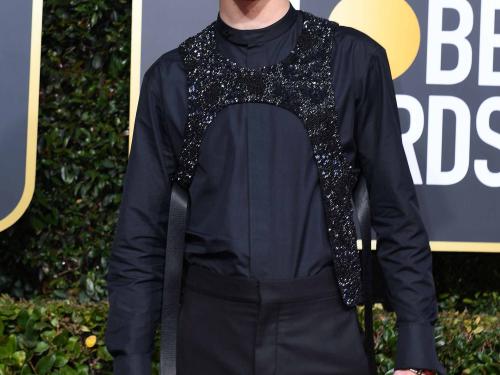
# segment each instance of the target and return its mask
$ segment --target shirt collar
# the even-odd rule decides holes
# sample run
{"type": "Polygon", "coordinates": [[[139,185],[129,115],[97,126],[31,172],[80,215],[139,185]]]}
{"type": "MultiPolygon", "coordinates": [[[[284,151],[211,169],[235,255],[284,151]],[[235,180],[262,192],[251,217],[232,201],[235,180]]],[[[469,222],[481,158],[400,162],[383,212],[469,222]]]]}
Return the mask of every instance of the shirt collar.
{"type": "Polygon", "coordinates": [[[260,45],[279,36],[288,30],[293,25],[297,18],[297,11],[290,2],[289,8],[286,14],[278,20],[267,27],[255,29],[237,29],[230,26],[222,20],[219,12],[215,24],[217,32],[225,39],[232,43],[250,46],[260,45]]]}

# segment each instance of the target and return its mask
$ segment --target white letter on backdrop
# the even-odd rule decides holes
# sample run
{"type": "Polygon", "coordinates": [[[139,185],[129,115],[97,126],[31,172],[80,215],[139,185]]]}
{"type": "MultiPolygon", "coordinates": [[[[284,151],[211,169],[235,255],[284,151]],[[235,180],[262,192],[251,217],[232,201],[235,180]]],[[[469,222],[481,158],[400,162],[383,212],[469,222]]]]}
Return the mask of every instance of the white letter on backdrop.
{"type": "MultiPolygon", "coordinates": [[[[467,104],[460,98],[449,96],[441,96],[429,95],[428,122],[428,137],[427,162],[426,185],[450,185],[458,182],[464,178],[468,171],[470,150],[470,113],[467,104]],[[453,111],[455,115],[454,165],[452,169],[448,171],[442,171],[443,141],[443,113],[445,109],[453,111]]],[[[447,124],[448,127],[453,124],[447,124]]]]}
{"type": "MultiPolygon", "coordinates": [[[[490,97],[482,103],[478,110],[476,120],[476,124],[479,137],[482,141],[500,151],[500,134],[491,129],[490,122],[492,112],[500,112],[500,97],[490,97]]],[[[480,182],[489,187],[500,187],[500,172],[492,172],[488,169],[487,160],[482,159],[474,160],[474,170],[480,182]]]]}
{"type": "Polygon", "coordinates": [[[479,55],[479,61],[478,84],[481,86],[500,86],[500,71],[494,71],[494,56],[495,48],[500,48],[500,34],[495,34],[495,19],[496,11],[500,11],[500,1],[488,0],[483,0],[481,9],[480,32],[479,55]]]}
{"type": "Polygon", "coordinates": [[[402,141],[405,152],[414,184],[422,184],[422,178],[415,151],[414,144],[420,139],[424,129],[424,113],[421,105],[417,99],[408,95],[398,94],[396,95],[398,107],[406,110],[409,114],[410,122],[408,131],[402,134],[402,141]]]}
{"type": "Polygon", "coordinates": [[[470,74],[472,63],[472,47],[467,38],[473,27],[473,11],[471,5],[465,0],[433,0],[428,2],[428,23],[427,58],[427,69],[426,84],[434,84],[449,85],[458,83],[464,80],[470,74]],[[458,59],[457,66],[450,70],[442,70],[443,51],[442,46],[446,44],[455,46],[458,52],[458,59]],[[453,9],[458,12],[459,18],[459,26],[454,30],[443,30],[443,14],[445,8],[453,9]]]}

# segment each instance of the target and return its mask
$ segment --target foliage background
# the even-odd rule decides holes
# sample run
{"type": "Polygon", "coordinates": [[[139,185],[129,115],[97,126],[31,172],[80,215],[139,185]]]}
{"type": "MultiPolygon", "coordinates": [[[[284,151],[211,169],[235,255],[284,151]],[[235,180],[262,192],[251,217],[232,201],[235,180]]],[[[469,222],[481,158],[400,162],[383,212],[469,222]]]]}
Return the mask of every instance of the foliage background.
{"type": "MultiPolygon", "coordinates": [[[[17,301],[6,295],[0,295],[0,337],[5,338],[0,345],[0,375],[21,374],[52,374],[59,375],[112,374],[112,358],[106,350],[103,338],[108,304],[101,302],[93,302],[82,304],[74,304],[67,300],[49,301],[45,300],[17,301]]],[[[498,294],[477,295],[474,301],[464,302],[469,306],[462,311],[458,312],[457,295],[447,299],[448,306],[441,306],[442,310],[435,332],[436,341],[439,357],[449,374],[485,374],[490,375],[500,373],[500,351],[498,317],[492,313],[492,306],[498,305],[498,294]]],[[[396,343],[395,314],[386,312],[375,304],[374,309],[374,337],[377,363],[380,374],[392,374],[396,352],[396,343]]],[[[159,334],[157,334],[152,366],[153,374],[158,374],[159,366],[159,334]]],[[[362,307],[358,312],[358,319],[363,327],[362,307]]]]}
{"type": "Polygon", "coordinates": [[[108,1],[100,0],[85,1],[77,0],[44,0],[36,184],[32,202],[20,221],[0,235],[0,291],[16,296],[30,297],[41,294],[57,298],[76,296],[83,301],[105,299],[104,274],[120,198],[122,180],[128,158],[128,119],[131,9],[129,0],[108,1]]]}
{"type": "MultiPolygon", "coordinates": [[[[44,0],[36,187],[32,201],[27,211],[15,225],[0,233],[0,292],[6,295],[0,304],[0,358],[4,354],[15,362],[25,333],[38,336],[35,346],[25,353],[29,358],[45,358],[49,362],[63,354],[73,353],[72,335],[82,334],[81,325],[101,335],[104,323],[106,295],[104,277],[122,190],[122,181],[128,157],[128,123],[130,52],[131,1],[124,0],[44,0]],[[56,300],[47,303],[46,309],[55,311],[52,320],[45,321],[47,310],[39,311],[26,301],[13,302],[20,298],[38,300],[42,298],[56,300]],[[70,332],[64,340],[40,334],[47,329],[46,323],[70,332]],[[54,307],[58,300],[63,304],[66,299],[74,302],[70,307],[54,307]]],[[[487,366],[477,370],[468,364],[491,362],[492,342],[491,335],[498,337],[498,299],[496,294],[486,294],[485,299],[474,300],[480,292],[499,289],[499,254],[434,253],[434,275],[442,309],[451,311],[442,319],[449,327],[449,338],[456,341],[441,353],[447,365],[470,370],[462,373],[488,373],[487,366]],[[470,333],[480,325],[476,320],[480,313],[492,318],[481,318],[489,335],[478,333],[474,344],[470,333]],[[450,317],[458,311],[468,316],[450,317]],[[467,351],[475,347],[473,354],[467,351]]],[[[85,363],[83,373],[100,373],[110,366],[100,337],[94,352],[80,354],[75,363],[85,363]]],[[[385,356],[389,355],[395,332],[385,327],[381,339],[387,345],[385,356]]],[[[11,371],[0,368],[0,375],[11,371]]]]}

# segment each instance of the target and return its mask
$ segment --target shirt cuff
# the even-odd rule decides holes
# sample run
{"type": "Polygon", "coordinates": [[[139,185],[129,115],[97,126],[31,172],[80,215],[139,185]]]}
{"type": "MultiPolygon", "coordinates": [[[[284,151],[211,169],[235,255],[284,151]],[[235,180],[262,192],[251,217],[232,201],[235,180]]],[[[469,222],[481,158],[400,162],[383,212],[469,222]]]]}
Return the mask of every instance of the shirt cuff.
{"type": "Polygon", "coordinates": [[[151,361],[152,361],[151,355],[146,353],[142,353],[138,354],[121,354],[115,357],[113,361],[113,375],[151,375],[152,367],[151,361]]]}
{"type": "Polygon", "coordinates": [[[432,324],[418,323],[398,323],[397,326],[398,335],[396,359],[395,364],[395,369],[405,369],[409,368],[435,370],[440,375],[447,375],[446,369],[437,357],[434,334],[434,327],[432,324]]]}

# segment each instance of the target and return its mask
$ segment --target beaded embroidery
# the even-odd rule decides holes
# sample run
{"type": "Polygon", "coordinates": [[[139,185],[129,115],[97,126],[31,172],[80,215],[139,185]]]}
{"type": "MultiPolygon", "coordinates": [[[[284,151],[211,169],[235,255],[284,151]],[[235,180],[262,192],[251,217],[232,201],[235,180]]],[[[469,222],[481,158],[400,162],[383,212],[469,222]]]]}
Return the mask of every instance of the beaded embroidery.
{"type": "Polygon", "coordinates": [[[338,133],[330,57],[335,44],[334,31],[338,23],[301,11],[303,18],[303,27],[295,46],[285,59],[275,64],[254,68],[241,66],[222,55],[217,49],[215,39],[215,22],[181,43],[179,49],[187,73],[188,91],[188,112],[183,146],[180,153],[178,168],[170,178],[188,190],[198,162],[199,152],[204,132],[219,111],[225,106],[236,103],[257,102],[267,103],[282,107],[296,114],[303,122],[310,140],[318,169],[322,196],[335,271],[344,303],[349,306],[354,306],[362,301],[361,269],[356,240],[351,192],[356,180],[352,167],[341,150],[341,144],[338,133]]]}

